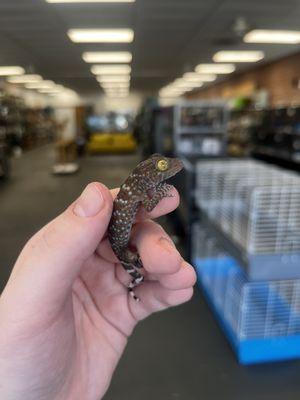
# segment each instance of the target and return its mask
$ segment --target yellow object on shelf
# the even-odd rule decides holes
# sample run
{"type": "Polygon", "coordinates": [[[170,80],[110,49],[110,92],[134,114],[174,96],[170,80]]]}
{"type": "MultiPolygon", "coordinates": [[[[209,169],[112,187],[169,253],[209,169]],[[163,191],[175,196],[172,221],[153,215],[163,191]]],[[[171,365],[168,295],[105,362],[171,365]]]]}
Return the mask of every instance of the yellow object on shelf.
{"type": "Polygon", "coordinates": [[[91,136],[87,144],[87,148],[88,152],[93,153],[118,153],[133,152],[137,149],[137,145],[136,141],[131,133],[95,133],[91,135],[91,136]]]}

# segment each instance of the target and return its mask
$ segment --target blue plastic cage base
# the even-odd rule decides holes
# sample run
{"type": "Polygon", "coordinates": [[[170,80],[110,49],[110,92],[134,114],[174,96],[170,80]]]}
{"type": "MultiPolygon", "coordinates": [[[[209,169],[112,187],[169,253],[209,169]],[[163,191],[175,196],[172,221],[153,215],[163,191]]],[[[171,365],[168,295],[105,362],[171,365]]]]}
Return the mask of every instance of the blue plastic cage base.
{"type": "MultiPolygon", "coordinates": [[[[240,339],[225,318],[223,313],[217,306],[211,292],[204,286],[202,270],[207,268],[207,263],[202,260],[195,260],[194,264],[197,272],[199,286],[202,290],[208,303],[214,314],[225,335],[229,341],[240,363],[244,365],[248,365],[262,363],[288,360],[295,359],[300,359],[300,335],[279,336],[259,339],[240,339]]],[[[209,260],[208,263],[216,262],[216,260],[209,260]]]]}

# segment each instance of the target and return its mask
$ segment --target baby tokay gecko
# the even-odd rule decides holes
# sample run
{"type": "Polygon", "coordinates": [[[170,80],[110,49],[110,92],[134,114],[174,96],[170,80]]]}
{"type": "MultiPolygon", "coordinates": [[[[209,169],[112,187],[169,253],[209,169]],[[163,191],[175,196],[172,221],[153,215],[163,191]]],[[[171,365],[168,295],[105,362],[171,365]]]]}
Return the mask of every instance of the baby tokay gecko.
{"type": "Polygon", "coordinates": [[[121,187],[119,192],[114,202],[113,211],[108,230],[108,235],[110,243],[114,252],[124,268],[132,276],[132,281],[129,286],[129,292],[136,301],[140,301],[134,293],[133,289],[143,282],[144,278],[139,270],[144,267],[138,254],[133,252],[129,248],[130,235],[137,211],[141,205],[149,212],[153,210],[160,201],[165,197],[169,197],[168,192],[173,187],[163,182],[178,173],[183,167],[182,162],[176,158],[168,158],[158,154],[153,154],[150,158],[138,164],[121,187]]]}

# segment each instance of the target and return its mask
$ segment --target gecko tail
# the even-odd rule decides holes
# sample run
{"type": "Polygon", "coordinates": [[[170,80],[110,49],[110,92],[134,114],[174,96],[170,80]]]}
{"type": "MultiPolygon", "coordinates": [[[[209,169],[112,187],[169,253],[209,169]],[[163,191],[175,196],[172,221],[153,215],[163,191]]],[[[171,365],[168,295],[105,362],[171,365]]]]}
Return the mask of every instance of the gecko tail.
{"type": "Polygon", "coordinates": [[[135,288],[141,284],[144,280],[144,276],[139,273],[135,270],[134,277],[134,278],[129,285],[128,288],[129,293],[133,299],[137,302],[141,301],[140,300],[135,294],[134,292],[134,288],[135,288]]]}
{"type": "Polygon", "coordinates": [[[133,290],[133,288],[128,288],[129,293],[133,299],[137,302],[140,302],[140,300],[135,294],[133,290]]]}

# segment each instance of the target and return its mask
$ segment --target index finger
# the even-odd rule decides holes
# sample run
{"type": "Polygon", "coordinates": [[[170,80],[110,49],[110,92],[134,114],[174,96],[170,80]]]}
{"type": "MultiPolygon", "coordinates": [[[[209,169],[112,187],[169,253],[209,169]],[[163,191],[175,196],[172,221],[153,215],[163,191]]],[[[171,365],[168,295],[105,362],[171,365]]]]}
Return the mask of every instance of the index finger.
{"type": "MultiPolygon", "coordinates": [[[[149,219],[154,219],[169,213],[173,211],[178,207],[180,199],[178,191],[173,186],[172,188],[169,192],[170,197],[163,198],[159,203],[154,209],[154,210],[149,213],[142,206],[139,210],[137,214],[136,219],[138,221],[149,219]]],[[[111,192],[114,201],[120,189],[118,188],[116,189],[112,189],[111,192]]]]}

